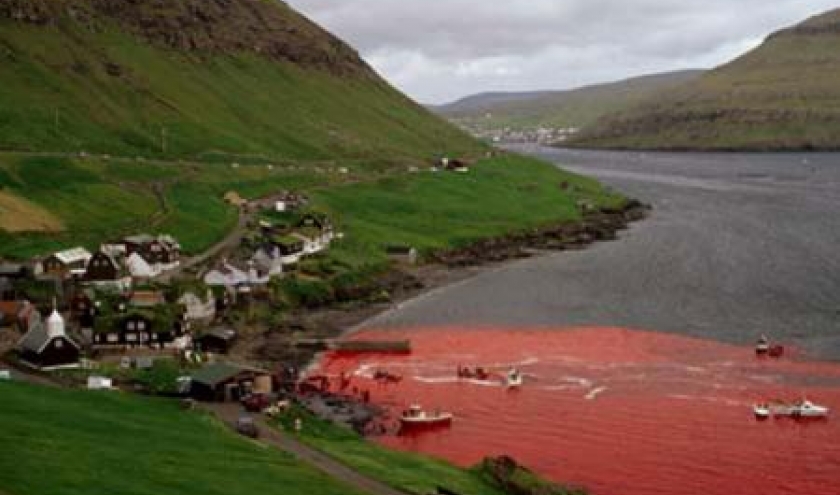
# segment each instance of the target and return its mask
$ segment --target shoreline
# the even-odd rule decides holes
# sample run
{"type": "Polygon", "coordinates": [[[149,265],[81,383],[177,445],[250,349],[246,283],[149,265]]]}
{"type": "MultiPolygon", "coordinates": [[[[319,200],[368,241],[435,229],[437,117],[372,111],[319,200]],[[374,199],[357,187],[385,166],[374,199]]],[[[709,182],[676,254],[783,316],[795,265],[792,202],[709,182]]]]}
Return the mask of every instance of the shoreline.
{"type": "Polygon", "coordinates": [[[373,301],[368,298],[359,298],[349,303],[293,312],[283,327],[265,332],[259,345],[251,349],[252,358],[296,367],[301,370],[309,369],[316,363],[320,352],[296,347],[293,342],[299,337],[312,338],[343,338],[362,330],[367,322],[407,302],[505,265],[512,261],[565,251],[585,249],[598,242],[618,240],[618,233],[629,228],[631,224],[646,219],[652,207],[630,198],[622,207],[599,209],[585,214],[581,221],[553,225],[481,240],[464,247],[444,250],[434,253],[426,263],[416,266],[395,266],[376,278],[376,287],[388,293],[388,301],[373,301]]]}

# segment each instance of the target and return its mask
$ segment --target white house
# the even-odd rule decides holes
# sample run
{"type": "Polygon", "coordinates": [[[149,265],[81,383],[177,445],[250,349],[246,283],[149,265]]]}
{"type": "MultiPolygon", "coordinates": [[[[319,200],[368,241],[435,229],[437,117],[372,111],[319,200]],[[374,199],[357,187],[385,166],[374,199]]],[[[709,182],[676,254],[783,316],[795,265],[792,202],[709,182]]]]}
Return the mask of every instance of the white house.
{"type": "Polygon", "coordinates": [[[333,236],[331,231],[329,232],[317,232],[310,229],[305,230],[292,233],[291,236],[303,242],[304,249],[303,251],[303,255],[313,255],[328,249],[333,236]]]}
{"type": "Polygon", "coordinates": [[[150,279],[160,275],[161,271],[159,269],[152,266],[139,254],[135,252],[130,255],[126,260],[126,265],[132,277],[136,279],[150,279]]]}
{"type": "MultiPolygon", "coordinates": [[[[274,247],[270,252],[262,248],[257,250],[251,260],[256,267],[258,269],[268,274],[269,277],[280,277],[284,274],[283,265],[288,263],[284,263],[284,257],[278,248],[274,247]]],[[[296,258],[293,262],[298,262],[296,258]]]]}
{"type": "Polygon", "coordinates": [[[247,272],[239,269],[225,261],[220,268],[209,271],[204,277],[204,283],[209,286],[220,286],[228,288],[234,288],[241,292],[249,292],[252,287],[266,284],[271,280],[269,276],[260,274],[252,262],[247,272]]]}
{"type": "Polygon", "coordinates": [[[212,293],[208,288],[206,298],[203,302],[196,294],[189,292],[185,293],[177,302],[186,308],[186,319],[192,321],[210,321],[215,317],[216,311],[216,303],[212,293]]]}

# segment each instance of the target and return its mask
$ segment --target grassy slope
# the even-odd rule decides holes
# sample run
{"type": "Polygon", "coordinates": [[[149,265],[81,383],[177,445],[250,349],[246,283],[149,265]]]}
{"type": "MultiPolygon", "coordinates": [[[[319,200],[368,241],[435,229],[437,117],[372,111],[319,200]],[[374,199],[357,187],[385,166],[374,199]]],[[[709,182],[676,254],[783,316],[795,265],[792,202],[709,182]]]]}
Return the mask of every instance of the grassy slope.
{"type": "MultiPolygon", "coordinates": [[[[319,419],[304,411],[295,409],[280,417],[277,425],[287,431],[293,431],[293,418],[302,417],[304,427],[298,438],[302,441],[328,454],[359,471],[405,492],[420,495],[435,493],[438,487],[444,487],[457,493],[476,495],[502,495],[506,493],[479,465],[469,469],[462,469],[442,460],[418,454],[387,449],[364,439],[351,431],[319,419]]],[[[566,490],[553,486],[537,475],[520,470],[517,474],[520,484],[534,487],[534,492],[555,495],[568,494],[586,494],[585,490],[566,490]]]]}
{"type": "Polygon", "coordinates": [[[600,117],[637,104],[653,95],[676,86],[699,76],[700,71],[682,71],[629,79],[613,83],[585,87],[573,90],[539,93],[527,98],[518,98],[514,101],[482,101],[481,96],[438,108],[440,114],[468,127],[483,130],[509,128],[517,130],[527,130],[542,127],[558,128],[581,127],[594,123],[600,117]]]}
{"type": "Polygon", "coordinates": [[[292,431],[292,417],[303,417],[305,426],[298,439],[330,455],[365,474],[409,493],[421,494],[434,493],[439,485],[460,493],[475,495],[503,495],[504,492],[485,482],[479,474],[475,471],[461,469],[443,461],[420,455],[389,450],[364,440],[352,431],[333,425],[301,411],[296,411],[281,419],[281,423],[287,431],[292,431]]]}
{"type": "Polygon", "coordinates": [[[7,495],[41,495],[52,493],[67,495],[87,495],[95,493],[129,495],[156,495],[164,493],[219,495],[274,493],[281,487],[282,493],[308,495],[349,494],[353,491],[300,464],[289,456],[257,445],[236,436],[221,424],[202,414],[181,411],[176,402],[146,399],[120,394],[81,392],[42,388],[16,383],[0,383],[0,453],[0,493],[7,495]]]}
{"type": "Polygon", "coordinates": [[[408,165],[427,165],[438,152],[462,157],[483,154],[484,147],[415,104],[369,73],[344,75],[267,59],[249,51],[210,55],[150,45],[106,22],[100,30],[87,30],[68,20],[39,27],[0,19],[0,147],[39,152],[0,152],[0,187],[54,214],[67,230],[57,234],[16,234],[0,231],[0,256],[24,258],[79,244],[92,248],[119,235],[144,231],[176,234],[188,252],[199,252],[223,237],[236,221],[236,213],[220,199],[230,189],[252,198],[281,189],[314,188],[317,201],[337,215],[340,227],[349,235],[335,255],[355,266],[381,262],[383,244],[408,243],[426,249],[452,246],[477,238],[575,217],[573,197],[561,194],[555,186],[569,177],[550,166],[510,156],[464,176],[450,174],[405,176],[408,165]],[[161,129],[166,128],[166,154],[161,151],[161,129]],[[330,189],[322,188],[357,181],[372,182],[330,189]],[[107,64],[119,66],[119,75],[108,74],[107,64]],[[350,167],[350,175],[336,173],[337,167],[350,167]],[[87,158],[64,152],[95,152],[87,158]]]}
{"type": "Polygon", "coordinates": [[[0,150],[85,151],[128,156],[167,156],[212,158],[216,154],[261,155],[272,159],[379,158],[417,158],[440,152],[474,150],[477,146],[457,130],[446,125],[373,76],[342,76],[265,59],[249,53],[203,56],[152,46],[114,28],[96,33],[87,32],[72,24],[61,27],[36,27],[0,20],[0,80],[4,88],[0,95],[0,150]],[[109,75],[105,64],[117,64],[120,76],[109,75]],[[162,148],[162,128],[166,133],[166,153],[162,148]]]}
{"type": "Polygon", "coordinates": [[[462,246],[475,240],[581,218],[575,203],[581,198],[600,205],[613,205],[624,200],[619,196],[608,192],[596,181],[560,171],[555,167],[537,160],[511,155],[481,161],[468,174],[424,172],[383,179],[376,182],[340,186],[317,191],[313,198],[317,207],[334,213],[347,236],[345,240],[336,244],[333,255],[351,262],[384,260],[384,247],[390,244],[412,245],[422,252],[441,248],[462,246]],[[571,194],[559,188],[562,181],[577,186],[578,192],[571,194]]]}
{"type": "Polygon", "coordinates": [[[725,149],[800,149],[807,148],[830,149],[840,148],[840,94],[837,83],[840,78],[840,11],[834,11],[803,23],[804,30],[788,30],[772,36],[759,48],[728,64],[708,73],[696,80],[625,112],[610,116],[584,132],[575,141],[575,145],[618,148],[725,149]],[[812,32],[813,27],[829,27],[824,31],[812,32]]]}

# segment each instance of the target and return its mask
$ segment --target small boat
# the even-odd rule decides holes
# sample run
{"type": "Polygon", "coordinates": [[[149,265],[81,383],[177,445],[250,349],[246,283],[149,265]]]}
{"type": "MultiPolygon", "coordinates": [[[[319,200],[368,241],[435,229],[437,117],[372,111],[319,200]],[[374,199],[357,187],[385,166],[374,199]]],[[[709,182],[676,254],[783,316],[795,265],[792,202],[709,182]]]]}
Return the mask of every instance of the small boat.
{"type": "Polygon", "coordinates": [[[827,407],[815,404],[807,400],[804,400],[791,406],[790,411],[790,415],[797,418],[820,418],[827,417],[830,411],[827,407]]]}
{"type": "Polygon", "coordinates": [[[425,411],[420,405],[413,405],[401,414],[400,421],[402,428],[427,428],[449,426],[454,418],[453,413],[437,411],[431,412],[425,411]]]}
{"type": "Polygon", "coordinates": [[[804,400],[797,403],[791,404],[781,403],[783,402],[757,404],[753,406],[754,413],[757,419],[764,420],[773,417],[812,418],[823,418],[828,416],[829,412],[829,408],[815,404],[807,400],[804,400]]]}
{"type": "Polygon", "coordinates": [[[755,347],[755,351],[757,355],[765,355],[769,353],[770,349],[770,344],[769,340],[766,335],[761,335],[757,342],[755,347]]]}
{"type": "Polygon", "coordinates": [[[458,377],[462,379],[473,379],[483,381],[490,379],[490,373],[482,367],[477,367],[473,370],[468,367],[460,367],[459,365],[457,373],[458,377]]]}
{"type": "Polygon", "coordinates": [[[524,380],[521,371],[515,368],[511,368],[505,377],[505,383],[506,387],[511,388],[518,388],[522,386],[524,380]]]}
{"type": "Polygon", "coordinates": [[[772,413],[769,405],[765,404],[757,404],[753,406],[754,413],[757,419],[761,420],[765,420],[771,417],[772,413]]]}

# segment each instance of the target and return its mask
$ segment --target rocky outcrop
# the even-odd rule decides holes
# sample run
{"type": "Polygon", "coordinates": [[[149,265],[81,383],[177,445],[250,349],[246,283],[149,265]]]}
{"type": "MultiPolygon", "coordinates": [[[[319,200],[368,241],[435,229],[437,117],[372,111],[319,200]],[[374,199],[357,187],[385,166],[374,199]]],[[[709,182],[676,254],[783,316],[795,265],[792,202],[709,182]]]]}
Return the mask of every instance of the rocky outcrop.
{"type": "Polygon", "coordinates": [[[255,0],[0,0],[0,19],[37,25],[61,25],[69,22],[83,25],[88,30],[100,30],[116,23],[121,28],[153,44],[176,50],[197,54],[249,53],[310,68],[316,68],[343,75],[371,75],[372,71],[353,49],[279,1],[255,0]]]}
{"type": "Polygon", "coordinates": [[[441,251],[433,255],[434,261],[453,267],[477,265],[531,256],[530,250],[538,249],[559,251],[585,248],[595,242],[616,239],[618,232],[627,228],[629,223],[643,219],[650,208],[636,201],[631,201],[620,208],[586,212],[582,221],[554,226],[475,242],[466,247],[452,250],[441,251]]]}
{"type": "Polygon", "coordinates": [[[526,468],[518,464],[513,458],[506,456],[485,458],[480,465],[480,471],[482,475],[509,495],[585,495],[585,491],[581,489],[564,487],[543,480],[526,468]]]}

